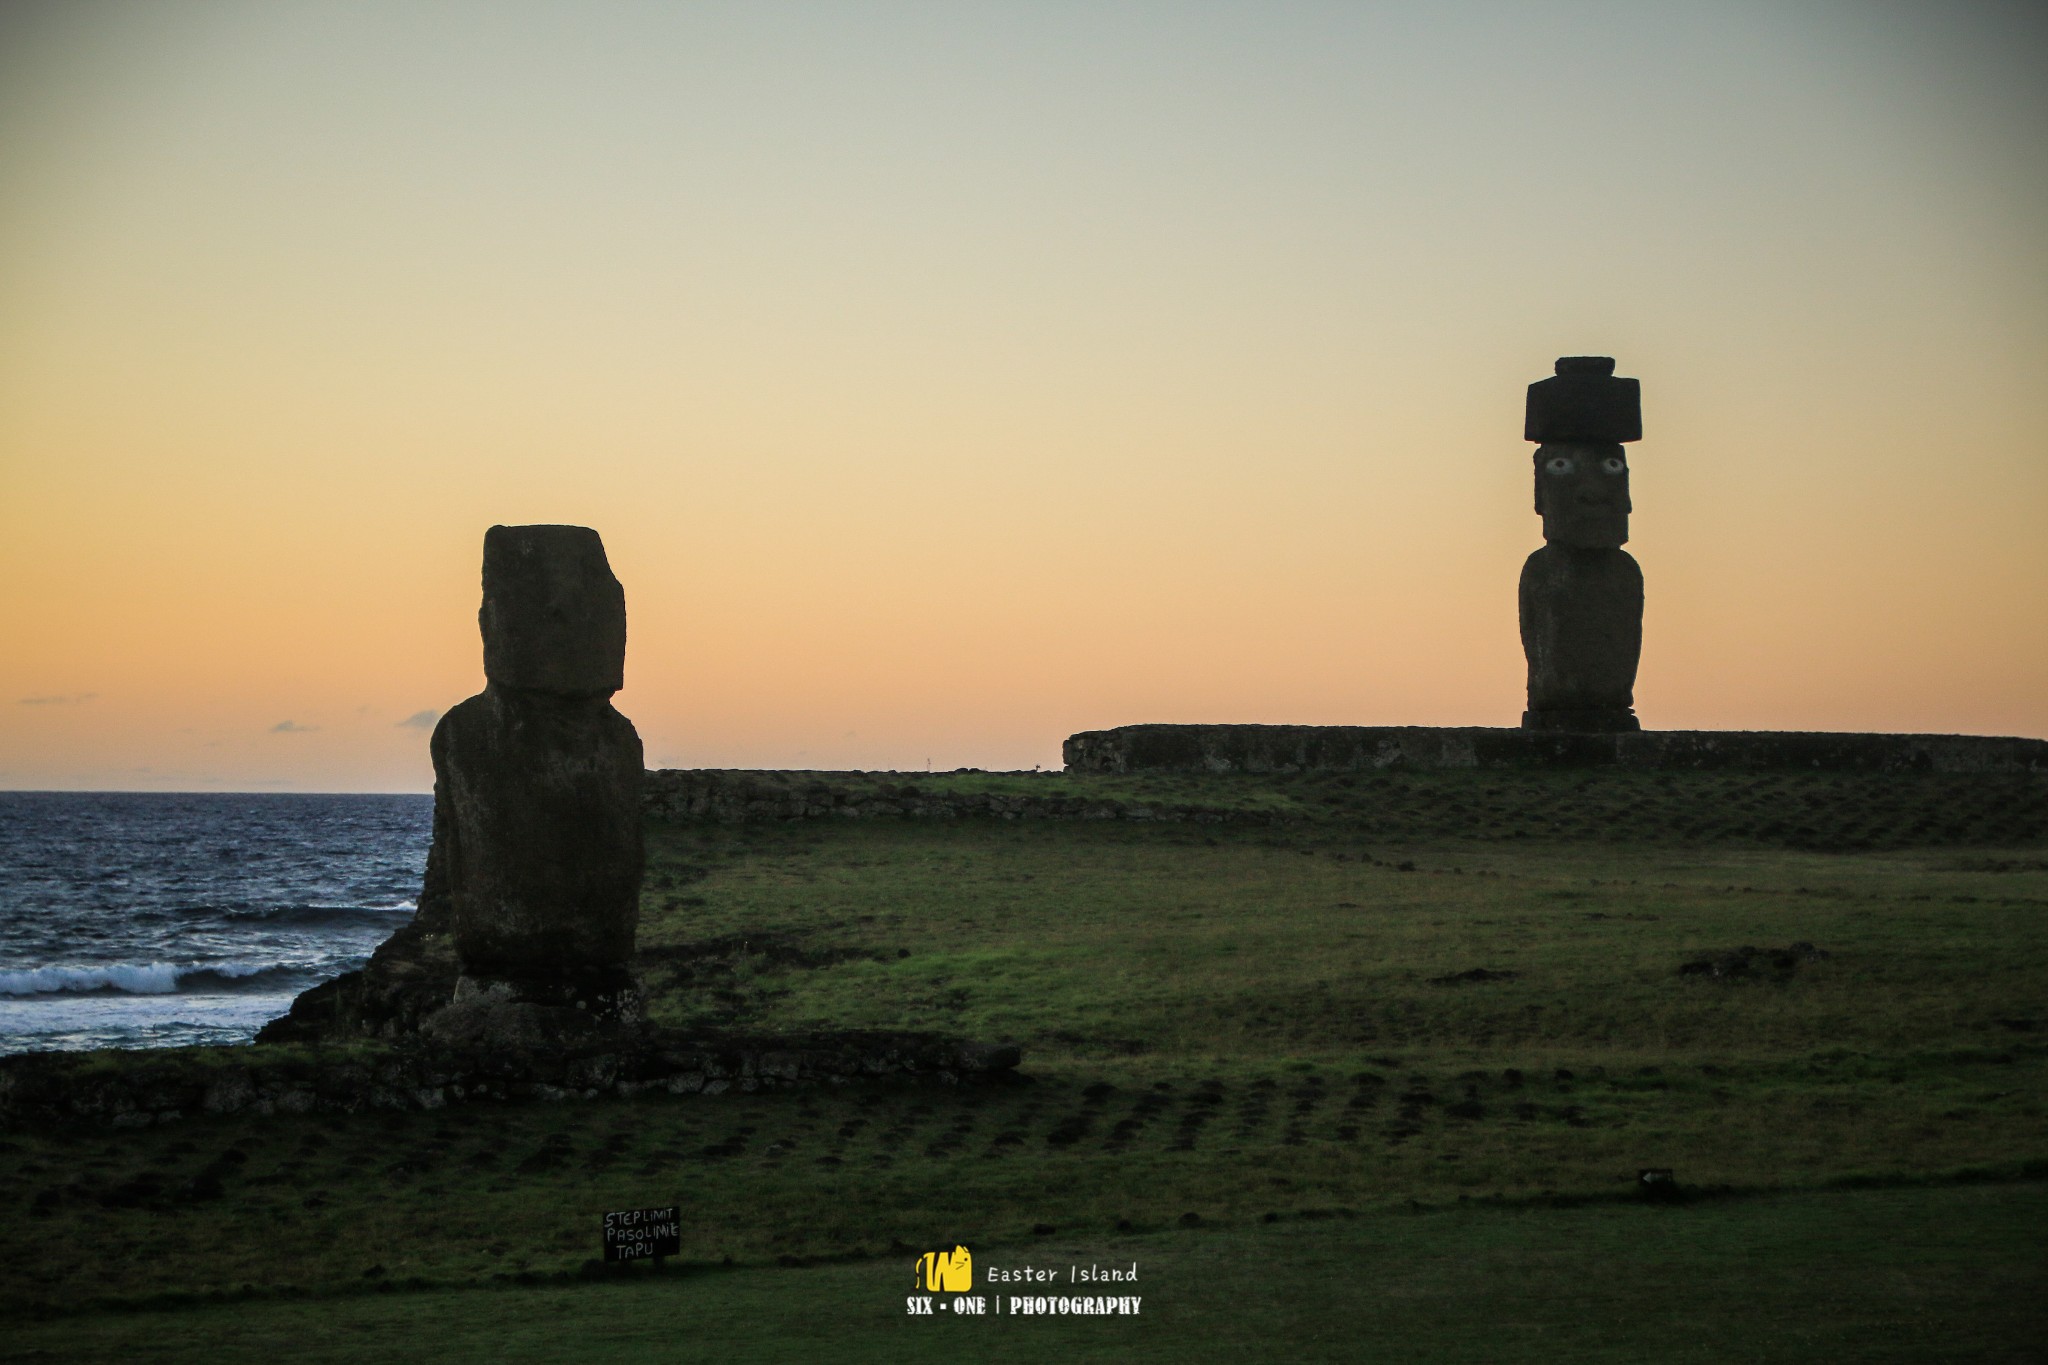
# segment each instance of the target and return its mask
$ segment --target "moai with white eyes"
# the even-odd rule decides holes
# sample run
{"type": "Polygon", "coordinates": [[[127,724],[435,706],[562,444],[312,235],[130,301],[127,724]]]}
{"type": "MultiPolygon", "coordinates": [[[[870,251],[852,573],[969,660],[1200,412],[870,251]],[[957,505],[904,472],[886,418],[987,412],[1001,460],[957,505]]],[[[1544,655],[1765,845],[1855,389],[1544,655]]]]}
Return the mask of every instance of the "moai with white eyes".
{"type": "Polygon", "coordinates": [[[1628,539],[1629,477],[1624,444],[1641,438],[1639,381],[1615,376],[1612,357],[1563,357],[1556,362],[1554,376],[1529,385],[1524,438],[1535,443],[1535,509],[1542,518],[1545,544],[1525,561],[1519,587],[1520,632],[1528,667],[1528,706],[1522,724],[1528,730],[1593,733],[1639,731],[1632,695],[1642,645],[1643,579],[1637,562],[1621,547],[1628,539]]]}

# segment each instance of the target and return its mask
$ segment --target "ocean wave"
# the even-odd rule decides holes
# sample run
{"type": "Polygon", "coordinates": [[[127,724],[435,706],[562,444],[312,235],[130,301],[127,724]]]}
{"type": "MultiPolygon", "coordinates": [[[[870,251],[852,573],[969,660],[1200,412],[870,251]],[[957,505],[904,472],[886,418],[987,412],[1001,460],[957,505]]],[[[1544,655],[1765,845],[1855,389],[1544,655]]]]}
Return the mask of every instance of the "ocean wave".
{"type": "Polygon", "coordinates": [[[309,976],[310,968],[303,964],[272,962],[228,962],[176,964],[156,961],[145,963],[120,963],[37,967],[0,971],[0,996],[40,996],[74,994],[150,995],[259,991],[309,976]]]}
{"type": "Polygon", "coordinates": [[[229,964],[197,965],[179,972],[177,989],[183,993],[216,993],[224,990],[236,992],[262,992],[287,984],[308,985],[312,978],[306,966],[295,964],[229,964]]]}
{"type": "Polygon", "coordinates": [[[302,927],[393,926],[417,913],[415,901],[401,899],[381,904],[197,904],[177,907],[174,911],[135,915],[136,920],[173,918],[183,922],[224,922],[239,926],[289,926],[302,927]]]}
{"type": "Polygon", "coordinates": [[[231,921],[271,924],[313,925],[362,923],[381,924],[412,915],[418,909],[413,901],[401,901],[393,904],[377,906],[291,906],[257,909],[238,909],[223,912],[222,917],[231,921]]]}

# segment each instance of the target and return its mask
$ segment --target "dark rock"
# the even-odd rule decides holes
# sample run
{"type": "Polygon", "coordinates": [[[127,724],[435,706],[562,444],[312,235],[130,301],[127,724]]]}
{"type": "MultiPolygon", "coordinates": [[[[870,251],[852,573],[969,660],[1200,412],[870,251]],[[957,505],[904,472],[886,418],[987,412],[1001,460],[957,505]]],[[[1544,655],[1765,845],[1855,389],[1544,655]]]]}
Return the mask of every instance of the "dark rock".
{"type": "MultiPolygon", "coordinates": [[[[377,948],[365,966],[300,993],[287,1014],[269,1022],[255,1036],[258,1043],[301,1043],[350,1037],[397,1038],[416,1032],[426,1017],[450,1003],[459,973],[451,934],[424,928],[430,896],[423,892],[418,915],[377,948]]],[[[431,887],[435,874],[434,857],[430,854],[427,876],[431,887]]]]}
{"type": "Polygon", "coordinates": [[[626,637],[624,591],[610,569],[598,532],[586,527],[557,525],[496,526],[486,531],[483,560],[483,599],[479,614],[486,679],[503,687],[576,695],[607,697],[622,687],[626,637]]]}
{"type": "Polygon", "coordinates": [[[438,1043],[459,1050],[540,1054],[609,1043],[616,1032],[630,1030],[643,1014],[637,983],[624,969],[609,973],[587,973],[554,980],[531,978],[515,981],[464,976],[457,980],[453,1000],[422,1023],[421,1032],[438,1043]]]}
{"type": "Polygon", "coordinates": [[[1534,552],[1524,564],[1519,589],[1521,635],[1528,666],[1528,708],[1524,728],[1595,733],[1639,730],[1633,711],[1633,688],[1640,655],[1643,590],[1641,571],[1632,557],[1620,549],[1576,549],[1550,544],[1534,552]]]}
{"type": "Polygon", "coordinates": [[[425,1018],[451,1001],[458,973],[452,938],[453,912],[447,877],[448,854],[452,844],[445,803],[437,799],[434,813],[433,836],[414,916],[375,950],[365,966],[308,989],[295,998],[288,1013],[264,1025],[255,1036],[258,1043],[312,1042],[349,1037],[397,1038],[416,1032],[425,1018]]]}
{"type": "Polygon", "coordinates": [[[1460,972],[1428,978],[1432,984],[1451,985],[1512,980],[1517,979],[1518,973],[1511,970],[1495,970],[1479,967],[1460,972]]]}
{"type": "Polygon", "coordinates": [[[1670,1168],[1647,1168],[1638,1170],[1637,1183],[1638,1192],[1644,1199],[1655,1202],[1678,1202],[1682,1195],[1682,1190],[1670,1168]]]}

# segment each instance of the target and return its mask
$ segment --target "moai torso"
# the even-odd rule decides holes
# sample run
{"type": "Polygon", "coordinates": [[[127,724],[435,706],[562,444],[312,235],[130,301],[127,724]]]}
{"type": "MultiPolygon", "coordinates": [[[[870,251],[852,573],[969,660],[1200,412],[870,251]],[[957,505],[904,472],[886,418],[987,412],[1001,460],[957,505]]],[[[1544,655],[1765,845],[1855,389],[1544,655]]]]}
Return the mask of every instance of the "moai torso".
{"type": "Polygon", "coordinates": [[[1539,443],[1534,456],[1535,508],[1542,518],[1546,544],[1524,562],[1519,589],[1520,631],[1528,667],[1528,706],[1522,722],[1526,729],[1599,733],[1640,729],[1633,711],[1633,689],[1640,653],[1644,586],[1639,566],[1621,546],[1628,540],[1629,472],[1623,443],[1641,438],[1638,381],[1614,377],[1611,358],[1569,357],[1558,360],[1555,377],[1530,385],[1524,438],[1539,443]]]}
{"type": "Polygon", "coordinates": [[[640,798],[643,753],[635,729],[605,699],[522,693],[493,685],[449,711],[435,733],[432,756],[451,809],[450,887],[456,949],[467,975],[520,980],[606,973],[624,968],[633,955],[642,864],[640,798]]]}

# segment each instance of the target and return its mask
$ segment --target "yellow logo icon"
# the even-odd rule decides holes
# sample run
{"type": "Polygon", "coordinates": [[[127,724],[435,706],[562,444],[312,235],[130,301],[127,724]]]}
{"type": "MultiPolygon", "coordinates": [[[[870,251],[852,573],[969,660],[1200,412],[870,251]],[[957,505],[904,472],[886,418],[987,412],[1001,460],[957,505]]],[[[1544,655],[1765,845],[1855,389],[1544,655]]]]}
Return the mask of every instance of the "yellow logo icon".
{"type": "Polygon", "coordinates": [[[930,1292],[964,1293],[972,1288],[973,1272],[972,1255],[966,1247],[957,1245],[950,1253],[926,1252],[916,1263],[917,1288],[930,1292]]]}

